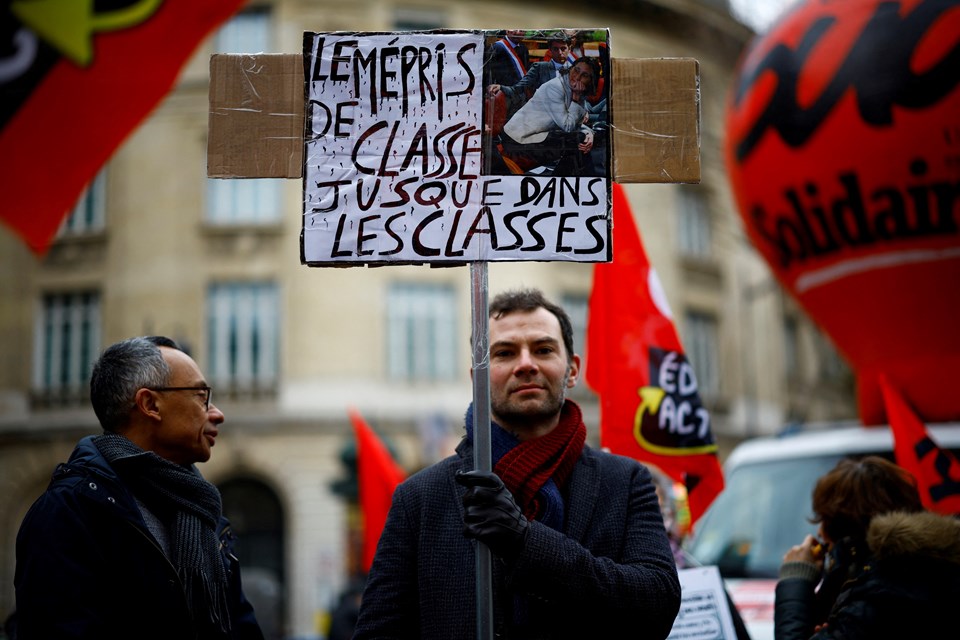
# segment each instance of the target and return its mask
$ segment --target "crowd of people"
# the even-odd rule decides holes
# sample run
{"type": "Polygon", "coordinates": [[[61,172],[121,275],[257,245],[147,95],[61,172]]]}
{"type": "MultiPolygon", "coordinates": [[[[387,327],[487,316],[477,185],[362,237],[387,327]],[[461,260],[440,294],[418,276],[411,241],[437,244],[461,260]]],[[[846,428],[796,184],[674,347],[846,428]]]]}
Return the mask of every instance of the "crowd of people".
{"type": "MultiPolygon", "coordinates": [[[[492,561],[492,621],[496,638],[543,639],[610,637],[668,638],[682,602],[678,570],[697,563],[682,550],[682,504],[671,481],[655,468],[589,446],[581,408],[566,393],[578,383],[581,367],[568,314],[538,290],[502,292],[490,301],[488,325],[492,471],[474,469],[475,406],[466,407],[463,438],[452,455],[409,477],[396,490],[369,575],[343,599],[334,637],[463,640],[476,637],[476,558],[479,544],[490,550],[492,561]]],[[[83,438],[24,518],[17,541],[15,579],[17,612],[6,624],[22,640],[57,638],[260,639],[264,637],[241,586],[240,565],[232,552],[235,537],[223,512],[218,489],[203,478],[196,465],[209,459],[225,417],[213,402],[213,392],[196,362],[168,337],[131,337],[107,348],[95,363],[90,382],[90,399],[104,432],[83,438]]],[[[924,511],[912,476],[883,458],[843,460],[815,484],[811,507],[820,531],[787,551],[776,590],[776,639],[934,638],[953,623],[951,606],[960,595],[960,520],[924,511]]],[[[728,600],[738,640],[750,638],[735,608],[728,600]]]]}

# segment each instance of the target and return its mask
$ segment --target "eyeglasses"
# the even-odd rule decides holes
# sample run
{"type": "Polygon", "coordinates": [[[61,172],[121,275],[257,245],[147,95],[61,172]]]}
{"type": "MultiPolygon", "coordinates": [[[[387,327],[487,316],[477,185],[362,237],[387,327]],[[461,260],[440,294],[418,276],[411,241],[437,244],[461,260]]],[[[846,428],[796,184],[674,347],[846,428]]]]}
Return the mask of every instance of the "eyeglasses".
{"type": "Polygon", "coordinates": [[[212,388],[208,386],[189,386],[187,387],[157,387],[147,388],[148,390],[155,391],[204,391],[204,398],[205,408],[208,412],[212,401],[212,388]]]}

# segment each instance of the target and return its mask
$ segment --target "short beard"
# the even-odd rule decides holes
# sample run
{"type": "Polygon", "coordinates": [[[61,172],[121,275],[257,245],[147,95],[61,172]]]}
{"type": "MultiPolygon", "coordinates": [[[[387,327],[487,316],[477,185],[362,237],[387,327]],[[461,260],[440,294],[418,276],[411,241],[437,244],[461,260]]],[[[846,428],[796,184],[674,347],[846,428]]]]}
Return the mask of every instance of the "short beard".
{"type": "MultiPolygon", "coordinates": [[[[491,405],[491,410],[495,417],[504,423],[500,426],[510,426],[522,425],[526,423],[538,423],[544,420],[559,415],[565,401],[566,384],[562,384],[557,395],[547,399],[545,403],[536,409],[530,408],[512,408],[510,401],[496,402],[491,405]]],[[[570,372],[569,365],[563,377],[564,382],[568,377],[570,372]]]]}

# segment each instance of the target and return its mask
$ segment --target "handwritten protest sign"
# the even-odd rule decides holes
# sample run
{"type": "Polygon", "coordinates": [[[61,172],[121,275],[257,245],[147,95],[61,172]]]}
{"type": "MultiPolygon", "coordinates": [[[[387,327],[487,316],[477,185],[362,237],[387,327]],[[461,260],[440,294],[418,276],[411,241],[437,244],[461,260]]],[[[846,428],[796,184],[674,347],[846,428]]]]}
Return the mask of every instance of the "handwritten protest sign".
{"type": "Polygon", "coordinates": [[[708,566],[683,569],[679,571],[682,595],[681,607],[667,640],[735,640],[736,636],[721,577],[716,566],[708,566]]]}
{"type": "MultiPolygon", "coordinates": [[[[498,32],[466,31],[393,33],[308,33],[304,34],[305,118],[303,189],[304,205],[301,260],[310,266],[525,260],[596,262],[610,261],[610,178],[604,156],[609,150],[598,145],[596,119],[607,125],[601,64],[567,61],[565,69],[525,92],[525,103],[509,116],[507,128],[524,141],[523,145],[490,128],[492,102],[485,101],[484,60],[498,32]],[[501,139],[536,159],[530,170],[507,171],[501,139]],[[531,127],[545,130],[528,136],[531,127]],[[576,156],[576,164],[564,160],[576,156]]],[[[590,30],[591,44],[606,47],[606,30],[590,30]]],[[[550,36],[539,34],[544,46],[550,36]]]]}

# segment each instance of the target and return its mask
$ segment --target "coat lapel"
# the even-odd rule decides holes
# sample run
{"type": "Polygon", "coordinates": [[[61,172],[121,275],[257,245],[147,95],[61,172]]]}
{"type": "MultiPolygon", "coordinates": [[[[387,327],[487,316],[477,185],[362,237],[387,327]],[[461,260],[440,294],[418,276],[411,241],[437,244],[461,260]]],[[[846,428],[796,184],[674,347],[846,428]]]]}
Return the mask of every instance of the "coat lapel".
{"type": "Polygon", "coordinates": [[[569,496],[566,511],[568,517],[565,534],[578,541],[582,541],[593,518],[596,506],[600,499],[600,475],[598,463],[589,448],[585,446],[583,452],[578,461],[570,480],[569,496]]]}

